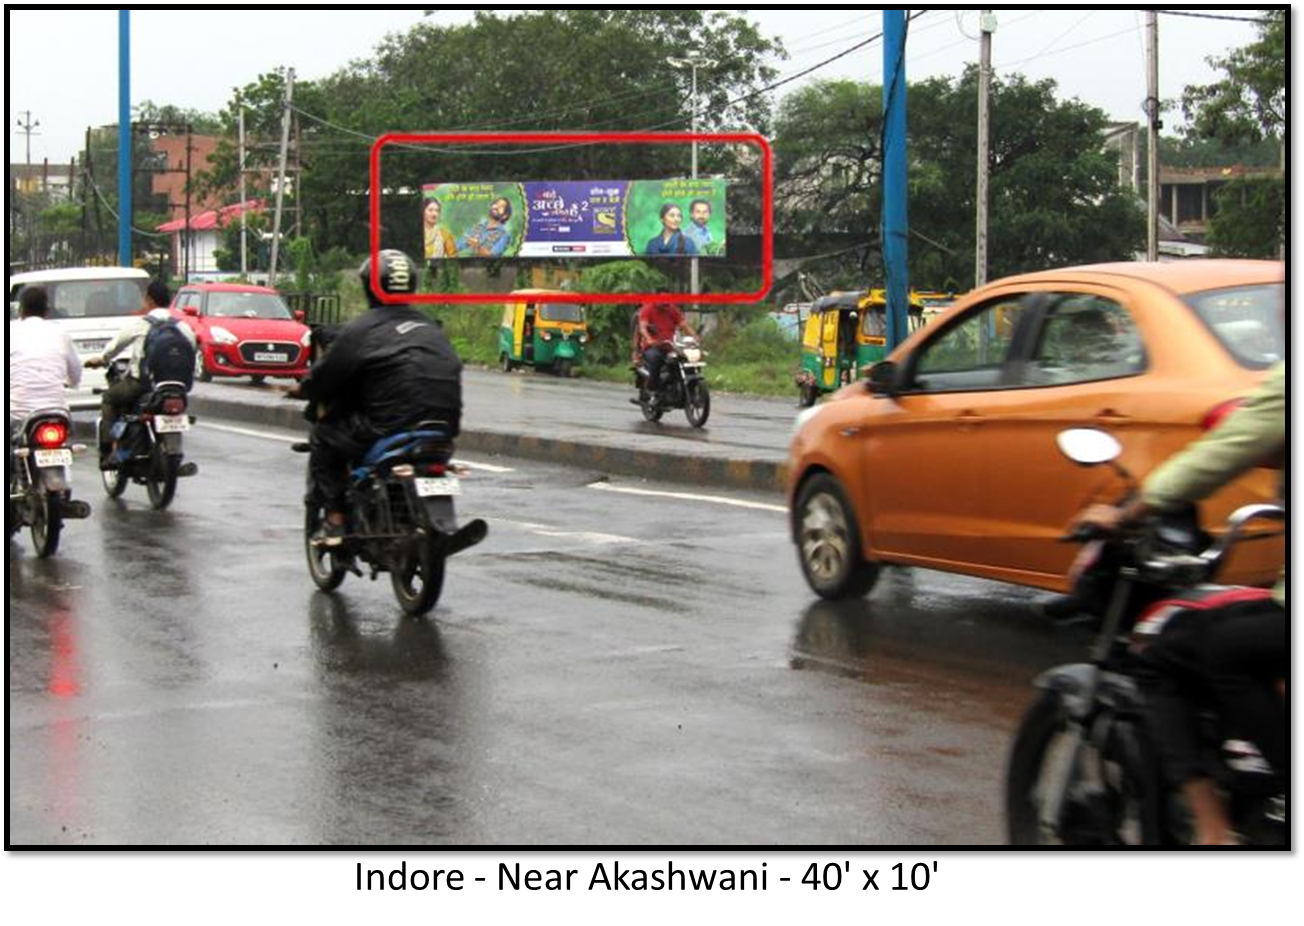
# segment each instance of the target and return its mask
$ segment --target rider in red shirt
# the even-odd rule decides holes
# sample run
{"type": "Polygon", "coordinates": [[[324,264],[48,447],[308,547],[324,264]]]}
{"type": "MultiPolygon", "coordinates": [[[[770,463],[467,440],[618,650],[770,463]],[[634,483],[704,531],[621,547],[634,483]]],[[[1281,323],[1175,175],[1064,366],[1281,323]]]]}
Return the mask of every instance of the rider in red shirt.
{"type": "Polygon", "coordinates": [[[660,383],[661,368],[664,364],[666,348],[680,330],[687,335],[695,337],[695,333],[678,307],[665,303],[649,302],[641,306],[638,315],[638,337],[644,367],[647,371],[647,389],[655,396],[660,383]]]}

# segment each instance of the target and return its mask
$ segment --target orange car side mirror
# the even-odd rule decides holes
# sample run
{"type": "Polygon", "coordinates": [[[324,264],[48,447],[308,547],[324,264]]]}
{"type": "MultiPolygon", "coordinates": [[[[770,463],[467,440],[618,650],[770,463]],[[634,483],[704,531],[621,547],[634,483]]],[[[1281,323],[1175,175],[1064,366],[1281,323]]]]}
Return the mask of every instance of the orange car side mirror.
{"type": "Polygon", "coordinates": [[[895,362],[885,360],[874,364],[870,369],[866,385],[867,390],[873,395],[890,397],[900,393],[898,382],[899,368],[895,362]]]}

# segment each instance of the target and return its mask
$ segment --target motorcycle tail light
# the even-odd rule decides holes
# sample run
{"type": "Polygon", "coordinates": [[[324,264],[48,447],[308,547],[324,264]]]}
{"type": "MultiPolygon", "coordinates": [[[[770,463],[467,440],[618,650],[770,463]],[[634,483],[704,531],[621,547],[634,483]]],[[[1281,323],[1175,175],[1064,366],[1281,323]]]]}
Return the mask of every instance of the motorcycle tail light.
{"type": "Polygon", "coordinates": [[[447,468],[445,464],[439,463],[433,463],[428,465],[424,468],[427,475],[434,476],[441,476],[445,475],[447,468]]]}
{"type": "Polygon", "coordinates": [[[54,421],[48,421],[38,424],[33,435],[33,441],[36,447],[43,449],[52,449],[62,447],[68,438],[68,426],[62,422],[54,421]]]}
{"type": "Polygon", "coordinates": [[[1207,412],[1201,422],[1201,431],[1211,431],[1218,427],[1229,416],[1243,404],[1244,399],[1236,398],[1221,403],[1215,406],[1207,412]]]}
{"type": "Polygon", "coordinates": [[[184,413],[187,407],[185,398],[180,396],[169,396],[163,400],[161,407],[162,413],[168,415],[176,415],[184,413]]]}

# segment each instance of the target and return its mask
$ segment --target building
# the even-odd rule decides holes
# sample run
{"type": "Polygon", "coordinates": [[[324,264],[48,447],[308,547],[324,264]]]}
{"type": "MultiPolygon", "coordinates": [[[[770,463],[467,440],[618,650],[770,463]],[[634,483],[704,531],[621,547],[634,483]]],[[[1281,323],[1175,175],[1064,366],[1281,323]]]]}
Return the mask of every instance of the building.
{"type": "Polygon", "coordinates": [[[72,181],[74,170],[73,164],[50,164],[48,159],[39,164],[9,164],[11,191],[23,195],[38,194],[45,193],[52,203],[69,202],[72,198],[72,181]]]}
{"type": "Polygon", "coordinates": [[[1207,236],[1210,218],[1217,212],[1216,193],[1230,181],[1241,179],[1279,178],[1283,171],[1274,167],[1249,167],[1234,165],[1211,167],[1160,167],[1160,215],[1185,237],[1201,241],[1207,236]]]}
{"type": "MultiPolygon", "coordinates": [[[[193,178],[210,167],[210,162],[218,146],[219,140],[216,136],[176,134],[169,134],[151,138],[150,145],[154,156],[147,168],[152,171],[151,190],[155,195],[166,199],[171,220],[184,220],[186,212],[186,193],[188,177],[193,182],[193,178]],[[187,139],[190,143],[189,164],[187,168],[187,139]]],[[[215,194],[200,198],[192,192],[189,206],[192,215],[217,208],[221,207],[221,199],[215,194]]]]}
{"type": "Polygon", "coordinates": [[[158,232],[170,234],[173,266],[177,268],[177,275],[189,280],[214,279],[227,273],[218,269],[216,250],[221,247],[223,230],[240,219],[242,213],[259,214],[266,208],[261,200],[249,200],[216,209],[209,209],[192,215],[188,229],[184,216],[158,226],[158,232]]]}

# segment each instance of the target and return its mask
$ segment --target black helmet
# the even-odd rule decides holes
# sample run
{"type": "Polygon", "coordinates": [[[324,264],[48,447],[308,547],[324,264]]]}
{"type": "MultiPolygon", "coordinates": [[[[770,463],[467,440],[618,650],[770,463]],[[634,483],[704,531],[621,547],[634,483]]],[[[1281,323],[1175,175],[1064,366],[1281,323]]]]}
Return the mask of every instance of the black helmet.
{"type": "MultiPolygon", "coordinates": [[[[387,294],[411,294],[416,292],[418,287],[418,267],[404,252],[394,249],[388,249],[378,252],[379,265],[378,276],[380,289],[387,294]]],[[[371,260],[368,256],[359,269],[359,276],[363,290],[371,307],[383,304],[371,288],[371,260]]]]}

